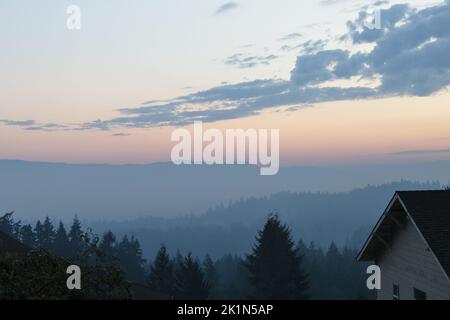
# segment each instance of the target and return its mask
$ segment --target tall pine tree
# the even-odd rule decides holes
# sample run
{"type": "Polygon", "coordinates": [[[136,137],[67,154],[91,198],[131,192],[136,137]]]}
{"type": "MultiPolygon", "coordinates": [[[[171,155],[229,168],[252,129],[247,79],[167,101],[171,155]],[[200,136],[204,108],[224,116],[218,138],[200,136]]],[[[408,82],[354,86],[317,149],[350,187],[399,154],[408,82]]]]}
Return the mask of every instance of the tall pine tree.
{"type": "Polygon", "coordinates": [[[36,239],[33,230],[32,226],[28,224],[21,227],[20,232],[20,240],[26,245],[31,248],[34,248],[36,239]]]}
{"type": "Polygon", "coordinates": [[[103,234],[102,239],[99,245],[100,250],[104,256],[105,261],[110,264],[114,264],[118,258],[118,244],[116,238],[116,237],[112,231],[108,231],[103,234]]]}
{"type": "Polygon", "coordinates": [[[69,245],[68,256],[70,257],[74,257],[81,254],[85,249],[84,233],[83,232],[81,226],[81,224],[77,216],[75,216],[72,225],[68,234],[69,241],[69,245]]]}
{"type": "Polygon", "coordinates": [[[19,237],[20,225],[20,221],[16,222],[14,220],[12,216],[13,216],[14,212],[9,212],[0,217],[0,231],[10,236],[18,238],[19,237]]]}
{"type": "Polygon", "coordinates": [[[167,253],[166,246],[162,245],[156,256],[155,260],[150,268],[150,273],[148,279],[148,284],[151,289],[156,292],[168,294],[170,296],[174,295],[175,280],[174,282],[174,265],[170,258],[169,254],[167,253]]]}
{"type": "Polygon", "coordinates": [[[60,221],[58,228],[56,232],[55,239],[53,247],[53,251],[57,256],[66,257],[68,256],[69,250],[69,239],[65,228],[63,223],[60,221]]]}
{"type": "Polygon", "coordinates": [[[264,227],[258,234],[252,254],[247,256],[246,265],[250,273],[250,282],[254,290],[252,298],[261,299],[303,299],[307,298],[306,293],[308,289],[308,277],[302,268],[302,256],[295,246],[291,236],[289,228],[281,223],[277,215],[270,214],[264,227]]]}
{"type": "Polygon", "coordinates": [[[43,226],[40,220],[39,219],[36,223],[34,230],[35,238],[35,243],[37,248],[43,248],[43,245],[45,242],[43,230],[43,226]]]}
{"type": "Polygon", "coordinates": [[[205,275],[201,268],[200,263],[192,258],[191,252],[184,259],[183,263],[179,267],[176,273],[176,287],[177,293],[176,297],[179,299],[189,299],[198,300],[207,299],[209,296],[210,288],[208,284],[205,279],[205,275]]]}
{"type": "Polygon", "coordinates": [[[54,242],[56,235],[56,231],[55,233],[54,227],[48,215],[45,219],[43,225],[42,223],[41,236],[40,234],[41,247],[51,252],[53,252],[54,247],[53,249],[54,242]]]}
{"type": "Polygon", "coordinates": [[[127,279],[136,282],[141,283],[145,281],[145,275],[144,266],[145,260],[142,255],[142,251],[139,242],[133,235],[130,239],[125,235],[122,239],[118,246],[118,257],[120,261],[120,265],[126,273],[127,279]]]}
{"type": "Polygon", "coordinates": [[[208,284],[211,288],[214,288],[218,283],[218,274],[214,265],[214,263],[209,255],[207,254],[204,259],[203,264],[203,266],[205,274],[205,279],[208,284]]]}

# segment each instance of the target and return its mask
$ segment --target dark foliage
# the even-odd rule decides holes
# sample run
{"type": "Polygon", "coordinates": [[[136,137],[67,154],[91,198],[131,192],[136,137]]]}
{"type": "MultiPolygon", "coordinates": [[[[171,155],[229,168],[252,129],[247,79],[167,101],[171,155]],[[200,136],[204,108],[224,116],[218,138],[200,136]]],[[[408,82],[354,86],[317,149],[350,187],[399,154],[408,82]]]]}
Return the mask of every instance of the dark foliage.
{"type": "Polygon", "coordinates": [[[335,300],[352,299],[374,299],[374,292],[367,289],[366,284],[367,274],[365,273],[368,264],[356,261],[358,250],[345,247],[341,250],[332,242],[325,254],[321,248],[315,246],[313,242],[307,247],[301,240],[298,246],[300,251],[304,257],[304,265],[310,276],[310,288],[309,292],[312,299],[331,299],[335,300]]]}
{"type": "Polygon", "coordinates": [[[150,271],[148,279],[148,284],[151,289],[156,292],[163,293],[173,297],[175,293],[174,264],[167,252],[166,247],[162,245],[153,263],[150,268],[150,271]]]}
{"type": "MultiPolygon", "coordinates": [[[[142,256],[142,252],[138,240],[133,237],[124,237],[122,241],[117,243],[114,234],[110,232],[105,233],[101,242],[90,232],[83,231],[80,221],[76,216],[68,233],[63,223],[60,222],[56,231],[50,219],[46,217],[43,223],[37,220],[34,231],[30,224],[21,226],[21,222],[15,222],[12,216],[13,212],[0,217],[0,231],[12,236],[19,240],[32,249],[45,250],[52,255],[77,263],[80,257],[86,258],[86,252],[94,249],[102,260],[102,264],[112,266],[119,265],[124,272],[128,281],[144,282],[145,275],[144,266],[145,261],[142,256]],[[92,247],[92,243],[95,243],[95,247],[92,247]]],[[[91,253],[86,263],[93,264],[96,260],[91,253]]]]}
{"type": "Polygon", "coordinates": [[[308,277],[303,269],[302,262],[302,258],[291,237],[289,228],[281,223],[277,215],[270,215],[263,229],[259,232],[253,252],[253,253],[247,256],[246,265],[250,273],[250,282],[253,289],[252,298],[261,299],[303,299],[307,298],[308,283],[308,277]]]}
{"type": "Polygon", "coordinates": [[[0,255],[0,298],[11,299],[125,299],[131,297],[125,280],[142,283],[146,282],[152,294],[169,298],[202,299],[245,299],[252,297],[264,299],[269,297],[292,299],[305,298],[305,293],[312,299],[372,299],[374,294],[365,287],[366,276],[365,271],[366,265],[355,260],[356,250],[345,247],[340,249],[333,243],[324,251],[312,243],[308,247],[301,241],[295,247],[291,238],[289,229],[279,221],[277,216],[270,216],[263,230],[259,233],[253,253],[245,261],[238,255],[227,254],[215,261],[207,254],[202,263],[190,254],[183,256],[179,250],[173,259],[164,245],[161,246],[146,275],[139,242],[133,237],[124,236],[119,242],[112,231],[105,232],[100,239],[90,232],[83,231],[79,220],[75,218],[68,232],[61,221],[56,229],[47,217],[42,224],[39,220],[34,227],[15,221],[10,213],[0,217],[0,230],[19,240],[34,250],[24,258],[8,254],[0,255]],[[83,292],[68,291],[65,285],[67,277],[65,271],[69,262],[83,266],[83,292]],[[305,274],[309,275],[309,288],[306,292],[306,278],[305,274]],[[39,248],[41,243],[46,249],[39,248]]]}
{"type": "Polygon", "coordinates": [[[209,296],[210,288],[209,284],[205,281],[205,274],[203,271],[199,262],[193,258],[190,252],[184,259],[182,263],[176,267],[176,271],[175,278],[176,296],[174,296],[178,299],[207,299],[209,296]]]}
{"type": "Polygon", "coordinates": [[[74,299],[131,299],[128,283],[125,280],[123,271],[119,267],[105,265],[101,254],[98,250],[95,242],[90,242],[85,245],[89,249],[74,259],[82,271],[82,290],[69,290],[66,285],[67,276],[66,271],[68,266],[74,262],[52,255],[43,249],[34,249],[24,256],[6,253],[0,255],[0,299],[6,299],[10,300],[21,299],[33,300],[74,299]]]}

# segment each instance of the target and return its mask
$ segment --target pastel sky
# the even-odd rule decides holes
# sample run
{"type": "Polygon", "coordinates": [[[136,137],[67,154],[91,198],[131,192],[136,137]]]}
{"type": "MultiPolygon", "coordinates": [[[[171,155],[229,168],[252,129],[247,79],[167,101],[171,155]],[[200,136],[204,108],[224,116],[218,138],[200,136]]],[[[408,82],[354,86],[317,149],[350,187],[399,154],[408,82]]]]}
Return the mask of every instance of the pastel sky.
{"type": "Polygon", "coordinates": [[[281,164],[301,164],[450,159],[450,1],[389,1],[318,0],[312,1],[284,0],[253,0],[231,1],[205,0],[132,0],[12,1],[0,0],[0,159],[14,159],[79,163],[148,163],[170,160],[170,134],[176,126],[190,126],[196,120],[204,121],[206,127],[225,128],[280,128],[281,164]],[[66,9],[73,3],[81,8],[81,30],[68,30],[66,9]],[[381,13],[380,28],[368,29],[363,22],[377,9],[381,13]]]}

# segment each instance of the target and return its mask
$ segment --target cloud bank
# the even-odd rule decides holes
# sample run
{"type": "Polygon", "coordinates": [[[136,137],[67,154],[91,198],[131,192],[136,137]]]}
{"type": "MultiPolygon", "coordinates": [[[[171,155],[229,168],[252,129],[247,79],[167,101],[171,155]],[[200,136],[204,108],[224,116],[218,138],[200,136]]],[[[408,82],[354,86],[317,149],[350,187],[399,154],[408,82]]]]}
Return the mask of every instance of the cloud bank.
{"type": "MultiPolygon", "coordinates": [[[[327,39],[312,41],[305,45],[297,58],[288,80],[264,79],[234,84],[226,84],[166,101],[150,101],[142,106],[134,108],[125,108],[118,110],[121,116],[108,120],[97,120],[85,123],[76,128],[79,130],[123,128],[129,127],[142,128],[167,125],[180,126],[190,124],[196,120],[209,122],[239,118],[256,115],[269,108],[299,106],[333,101],[410,96],[429,96],[447,88],[450,84],[450,1],[419,10],[406,4],[394,5],[387,9],[381,11],[381,29],[371,29],[364,27],[364,22],[367,17],[367,12],[361,11],[355,20],[347,22],[348,32],[340,38],[343,48],[325,49],[328,44],[327,39]],[[344,87],[337,85],[342,80],[349,80],[354,86],[344,87]],[[352,47],[344,47],[349,41],[352,47]],[[369,82],[374,85],[358,85],[369,82]],[[365,47],[359,51],[354,48],[365,47]]],[[[234,56],[228,58],[228,63],[244,68],[249,67],[256,63],[269,63],[273,57],[252,57],[234,56]]]]}
{"type": "Polygon", "coordinates": [[[239,5],[235,2],[229,2],[225,3],[219,7],[218,8],[215,13],[217,15],[219,15],[230,11],[235,9],[239,7],[239,5]]]}

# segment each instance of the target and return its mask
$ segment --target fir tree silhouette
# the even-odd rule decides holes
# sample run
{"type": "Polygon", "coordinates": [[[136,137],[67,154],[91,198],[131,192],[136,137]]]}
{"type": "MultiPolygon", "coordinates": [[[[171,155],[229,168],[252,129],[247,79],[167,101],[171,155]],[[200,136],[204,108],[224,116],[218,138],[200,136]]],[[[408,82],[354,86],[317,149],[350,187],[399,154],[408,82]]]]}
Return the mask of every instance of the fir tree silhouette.
{"type": "Polygon", "coordinates": [[[170,296],[174,296],[174,288],[175,284],[174,277],[174,266],[173,262],[170,257],[165,246],[161,244],[161,247],[158,252],[154,261],[150,268],[150,273],[148,279],[148,284],[151,289],[156,292],[168,294],[170,296]]]}
{"type": "Polygon", "coordinates": [[[207,299],[209,296],[210,287],[209,286],[205,279],[205,275],[201,268],[200,263],[192,258],[191,252],[184,259],[182,264],[177,271],[176,276],[176,282],[177,298],[182,299],[187,299],[200,300],[207,299]]]}
{"type": "Polygon", "coordinates": [[[205,279],[210,288],[214,288],[218,283],[219,277],[216,269],[214,263],[209,255],[207,254],[204,259],[203,264],[203,266],[205,274],[205,279]]]}
{"type": "Polygon", "coordinates": [[[26,245],[31,248],[34,248],[36,240],[35,237],[32,226],[28,224],[29,225],[25,225],[20,228],[20,238],[22,242],[26,245]]]}
{"type": "Polygon", "coordinates": [[[60,221],[55,237],[54,241],[53,248],[55,254],[62,257],[66,257],[69,250],[69,241],[67,233],[63,223],[60,221]]]}
{"type": "Polygon", "coordinates": [[[270,214],[264,227],[258,234],[252,254],[247,256],[246,265],[250,273],[250,282],[253,288],[253,294],[251,298],[260,299],[307,299],[306,293],[308,289],[308,277],[302,268],[302,256],[299,251],[295,246],[288,227],[282,224],[276,214],[270,214]]]}

